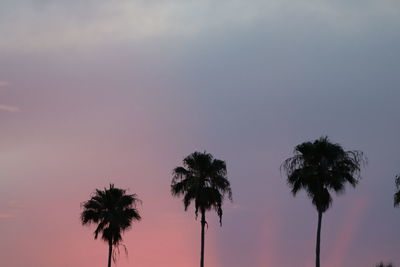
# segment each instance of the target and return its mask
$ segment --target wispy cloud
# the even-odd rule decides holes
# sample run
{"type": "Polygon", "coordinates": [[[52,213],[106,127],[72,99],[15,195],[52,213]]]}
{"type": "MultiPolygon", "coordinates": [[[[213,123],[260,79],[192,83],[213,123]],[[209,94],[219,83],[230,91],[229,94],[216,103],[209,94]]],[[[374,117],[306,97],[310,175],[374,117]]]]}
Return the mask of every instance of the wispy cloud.
{"type": "Polygon", "coordinates": [[[0,79],[0,87],[3,87],[11,85],[11,83],[6,81],[1,81],[0,79]]]}
{"type": "Polygon", "coordinates": [[[5,105],[0,104],[0,111],[15,112],[21,111],[20,110],[19,108],[15,106],[5,105]]]}
{"type": "Polygon", "coordinates": [[[15,216],[13,214],[9,213],[0,213],[0,219],[5,219],[12,218],[15,216]]]}

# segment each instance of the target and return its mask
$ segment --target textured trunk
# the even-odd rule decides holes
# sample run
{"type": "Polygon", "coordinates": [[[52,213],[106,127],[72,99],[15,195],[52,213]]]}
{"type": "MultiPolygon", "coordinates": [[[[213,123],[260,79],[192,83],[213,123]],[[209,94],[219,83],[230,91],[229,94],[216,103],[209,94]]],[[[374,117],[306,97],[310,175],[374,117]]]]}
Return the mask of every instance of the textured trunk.
{"type": "Polygon", "coordinates": [[[204,253],[205,235],[205,226],[206,222],[205,217],[205,211],[202,211],[201,214],[201,252],[200,267],[204,267],[204,253]]]}
{"type": "Polygon", "coordinates": [[[322,212],[319,211],[318,214],[318,226],[317,231],[316,248],[316,267],[320,267],[320,244],[321,230],[322,216],[322,212]]]}
{"type": "Polygon", "coordinates": [[[108,267],[111,267],[112,255],[112,243],[113,242],[109,241],[109,251],[108,255],[109,253],[108,258],[108,267]]]}

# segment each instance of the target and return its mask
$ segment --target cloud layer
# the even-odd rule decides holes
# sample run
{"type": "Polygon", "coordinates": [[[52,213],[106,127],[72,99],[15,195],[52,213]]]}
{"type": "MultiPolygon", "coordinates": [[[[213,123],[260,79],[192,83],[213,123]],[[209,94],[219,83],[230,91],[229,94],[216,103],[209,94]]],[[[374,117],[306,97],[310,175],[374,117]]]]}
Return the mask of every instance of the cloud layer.
{"type": "Polygon", "coordinates": [[[11,49],[45,49],[50,47],[92,45],[98,43],[121,42],[152,37],[170,36],[191,37],[210,32],[215,32],[250,27],[257,24],[270,31],[278,31],[288,27],[300,28],[319,25],[326,30],[353,32],[367,31],[376,26],[384,26],[394,22],[398,23],[400,15],[400,7],[397,1],[388,0],[378,1],[339,1],[331,2],[327,1],[303,0],[294,2],[289,0],[251,1],[230,0],[216,1],[207,0],[201,1],[184,1],[180,0],[166,1],[162,0],[152,1],[107,1],[103,0],[97,1],[12,1],[8,0],[2,3],[2,11],[0,11],[0,47],[11,49]]]}

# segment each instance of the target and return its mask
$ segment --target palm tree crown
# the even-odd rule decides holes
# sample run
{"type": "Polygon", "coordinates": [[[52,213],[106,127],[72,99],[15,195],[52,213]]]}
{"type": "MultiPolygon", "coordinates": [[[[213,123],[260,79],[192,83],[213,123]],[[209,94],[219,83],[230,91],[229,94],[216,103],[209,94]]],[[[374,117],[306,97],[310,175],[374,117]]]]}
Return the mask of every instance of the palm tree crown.
{"type": "Polygon", "coordinates": [[[183,159],[183,166],[176,167],[173,171],[173,178],[171,186],[171,193],[175,196],[183,196],[183,200],[185,211],[189,207],[192,201],[194,201],[196,218],[199,211],[203,212],[214,209],[217,213],[222,224],[222,204],[226,195],[232,201],[232,193],[230,183],[227,178],[227,174],[226,165],[224,161],[218,159],[214,159],[212,155],[208,153],[195,152],[183,159]]]}
{"type": "Polygon", "coordinates": [[[81,221],[83,225],[92,224],[96,224],[97,226],[94,232],[94,237],[96,240],[100,233],[102,239],[109,244],[109,267],[111,263],[111,257],[112,247],[118,247],[122,241],[122,233],[130,228],[133,221],[138,221],[142,219],[136,207],[137,203],[140,201],[135,194],[126,194],[126,190],[116,188],[112,183],[108,186],[110,187],[103,190],[96,189],[91,198],[87,201],[82,203],[83,210],[81,214],[81,221]]]}
{"type": "Polygon", "coordinates": [[[324,212],[329,208],[332,203],[331,191],[338,193],[343,193],[345,188],[345,184],[348,183],[354,187],[356,186],[359,180],[360,176],[361,163],[366,162],[361,151],[345,151],[341,145],[331,143],[327,137],[322,137],[312,142],[305,142],[295,147],[294,152],[294,156],[284,161],[282,166],[287,175],[287,181],[294,196],[302,189],[306,191],[312,202],[319,212],[324,212]]]}

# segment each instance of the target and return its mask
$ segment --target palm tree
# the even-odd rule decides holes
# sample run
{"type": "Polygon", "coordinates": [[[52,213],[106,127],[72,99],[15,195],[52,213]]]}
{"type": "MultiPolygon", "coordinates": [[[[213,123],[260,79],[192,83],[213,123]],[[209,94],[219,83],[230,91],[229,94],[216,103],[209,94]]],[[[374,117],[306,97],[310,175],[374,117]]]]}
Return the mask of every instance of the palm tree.
{"type": "Polygon", "coordinates": [[[126,190],[116,188],[112,183],[108,186],[110,187],[103,190],[96,189],[91,198],[87,201],[82,203],[83,210],[81,214],[81,221],[83,225],[96,224],[97,226],[94,232],[94,238],[97,239],[98,235],[101,234],[101,238],[109,244],[108,257],[108,267],[111,267],[111,258],[115,263],[115,254],[113,255],[113,248],[118,248],[122,241],[122,233],[130,228],[133,221],[141,221],[141,216],[136,208],[136,204],[142,202],[138,199],[136,194],[126,194],[126,190]]]}
{"type": "Polygon", "coordinates": [[[382,262],[377,265],[375,266],[378,267],[393,267],[393,264],[389,263],[391,264],[385,264],[382,262]]]}
{"type": "Polygon", "coordinates": [[[230,183],[227,178],[227,174],[226,165],[224,161],[218,159],[214,159],[212,155],[208,153],[193,152],[183,160],[183,166],[176,167],[173,171],[173,177],[171,187],[171,192],[173,196],[183,196],[183,200],[185,212],[193,200],[194,202],[196,219],[199,211],[201,215],[201,252],[200,267],[204,267],[204,229],[206,224],[205,213],[213,208],[219,216],[220,224],[222,227],[222,204],[226,195],[232,202],[232,193],[230,183]]]}
{"type": "Polygon", "coordinates": [[[362,151],[345,151],[341,145],[331,143],[327,137],[322,137],[312,142],[305,142],[295,147],[294,152],[294,156],[285,160],[281,167],[286,173],[288,183],[294,196],[302,189],[306,191],[318,213],[318,221],[316,245],[316,267],[320,267],[320,242],[322,215],[331,206],[332,202],[331,192],[342,193],[345,188],[345,184],[348,183],[354,187],[356,186],[360,177],[360,165],[365,162],[362,151]]]}
{"type": "Polygon", "coordinates": [[[400,202],[400,175],[397,175],[395,181],[396,187],[398,191],[394,194],[394,205],[395,207],[399,206],[400,202]]]}

